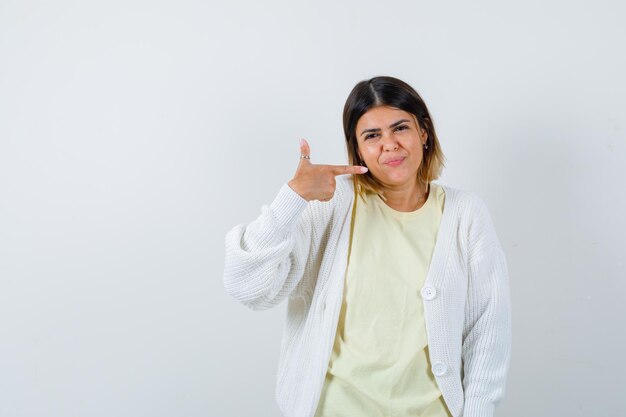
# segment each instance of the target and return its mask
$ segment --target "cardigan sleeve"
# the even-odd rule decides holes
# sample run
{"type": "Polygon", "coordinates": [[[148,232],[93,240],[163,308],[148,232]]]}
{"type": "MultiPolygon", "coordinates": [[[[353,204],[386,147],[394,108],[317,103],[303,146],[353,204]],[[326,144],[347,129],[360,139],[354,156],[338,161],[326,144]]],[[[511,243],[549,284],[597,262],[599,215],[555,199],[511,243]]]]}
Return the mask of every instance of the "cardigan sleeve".
{"type": "Polygon", "coordinates": [[[227,232],[225,239],[225,262],[223,279],[226,292],[246,306],[254,310],[264,310],[279,304],[297,285],[303,275],[310,245],[310,222],[306,221],[306,209],[309,202],[285,184],[284,184],[271,204],[262,207],[260,215],[253,221],[246,224],[239,224],[227,232]]]}
{"type": "Polygon", "coordinates": [[[503,398],[509,368],[511,352],[511,311],[508,272],[506,259],[496,234],[488,209],[482,200],[476,196],[468,232],[469,261],[469,276],[462,349],[463,371],[464,405],[463,417],[493,417],[495,405],[503,398]]]}

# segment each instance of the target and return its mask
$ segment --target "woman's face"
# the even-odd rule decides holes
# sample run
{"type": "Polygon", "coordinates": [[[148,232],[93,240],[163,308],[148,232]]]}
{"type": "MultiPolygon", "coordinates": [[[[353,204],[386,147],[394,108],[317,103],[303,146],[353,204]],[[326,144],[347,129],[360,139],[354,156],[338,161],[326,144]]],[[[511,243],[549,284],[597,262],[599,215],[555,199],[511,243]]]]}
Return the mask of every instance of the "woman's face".
{"type": "Polygon", "coordinates": [[[410,113],[396,108],[385,106],[379,106],[371,109],[362,115],[356,126],[356,132],[359,155],[373,176],[387,187],[396,189],[414,186],[417,180],[417,172],[423,158],[423,146],[427,138],[426,132],[420,128],[415,117],[410,113]]]}

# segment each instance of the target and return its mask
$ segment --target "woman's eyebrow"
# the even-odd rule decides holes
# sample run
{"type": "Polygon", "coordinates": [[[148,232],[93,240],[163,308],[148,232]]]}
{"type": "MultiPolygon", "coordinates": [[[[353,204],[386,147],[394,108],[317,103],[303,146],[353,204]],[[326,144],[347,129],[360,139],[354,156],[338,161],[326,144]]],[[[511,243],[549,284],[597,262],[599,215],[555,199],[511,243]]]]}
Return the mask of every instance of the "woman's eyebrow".
{"type": "MultiPolygon", "coordinates": [[[[400,120],[395,122],[388,127],[391,128],[392,128],[397,126],[402,123],[411,121],[407,119],[402,119],[400,120]]],[[[379,128],[375,128],[371,129],[367,129],[362,131],[361,135],[371,132],[376,132],[382,130],[379,128]]]]}

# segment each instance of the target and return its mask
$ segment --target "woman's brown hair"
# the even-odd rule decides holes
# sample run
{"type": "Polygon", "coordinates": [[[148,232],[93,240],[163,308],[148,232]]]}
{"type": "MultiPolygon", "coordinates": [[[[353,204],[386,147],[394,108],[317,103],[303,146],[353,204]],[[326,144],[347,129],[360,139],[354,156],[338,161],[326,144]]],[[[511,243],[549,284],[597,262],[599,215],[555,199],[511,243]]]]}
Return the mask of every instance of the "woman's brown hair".
{"type": "MultiPolygon", "coordinates": [[[[343,112],[343,123],[348,155],[348,164],[353,165],[363,165],[363,161],[359,159],[356,131],[356,125],[361,116],[369,110],[378,106],[387,106],[403,110],[414,115],[421,129],[426,130],[428,148],[423,150],[423,159],[417,174],[418,182],[428,184],[433,180],[438,179],[444,166],[445,159],[436,134],[433,122],[427,107],[420,95],[408,84],[396,78],[385,76],[379,76],[370,79],[361,81],[353,88],[346,101],[343,112]]],[[[375,193],[384,198],[383,185],[369,171],[365,174],[353,175],[354,187],[362,199],[365,193],[375,193]]]]}

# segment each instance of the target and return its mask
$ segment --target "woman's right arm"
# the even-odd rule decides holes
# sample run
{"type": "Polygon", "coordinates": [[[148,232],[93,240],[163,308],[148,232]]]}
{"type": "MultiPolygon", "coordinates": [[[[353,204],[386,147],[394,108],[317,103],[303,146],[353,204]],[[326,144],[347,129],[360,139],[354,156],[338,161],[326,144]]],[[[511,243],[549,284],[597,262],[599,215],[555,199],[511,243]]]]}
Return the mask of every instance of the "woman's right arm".
{"type": "MultiPolygon", "coordinates": [[[[308,158],[301,158],[295,176],[288,184],[284,184],[273,202],[268,206],[263,206],[261,215],[251,223],[238,225],[229,231],[226,236],[224,283],[226,291],[245,305],[255,310],[267,309],[278,304],[291,293],[301,280],[309,254],[314,224],[307,209],[308,203],[313,200],[328,201],[332,199],[336,186],[335,176],[346,174],[361,174],[367,171],[366,167],[356,166],[311,164],[308,158]]],[[[300,154],[311,157],[308,143],[303,139],[300,146],[300,154]]]]}
{"type": "Polygon", "coordinates": [[[303,275],[309,251],[311,238],[311,224],[307,219],[306,210],[308,202],[285,183],[269,206],[263,206],[261,215],[250,223],[237,225],[226,234],[225,243],[225,265],[223,278],[226,292],[248,307],[254,310],[264,310],[279,304],[296,287],[303,275]]]}

